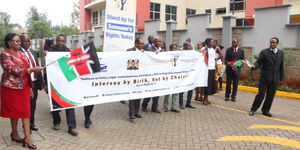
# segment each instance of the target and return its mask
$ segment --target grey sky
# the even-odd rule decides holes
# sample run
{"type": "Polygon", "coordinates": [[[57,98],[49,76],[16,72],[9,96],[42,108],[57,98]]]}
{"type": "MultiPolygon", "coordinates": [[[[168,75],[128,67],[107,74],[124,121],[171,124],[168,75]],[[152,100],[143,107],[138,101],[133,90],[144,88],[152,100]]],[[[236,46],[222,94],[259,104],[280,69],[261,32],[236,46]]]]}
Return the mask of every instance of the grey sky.
{"type": "Polygon", "coordinates": [[[71,14],[74,2],[79,2],[79,0],[1,0],[0,7],[0,11],[8,13],[11,17],[11,23],[17,23],[21,25],[23,28],[25,25],[26,15],[29,10],[30,6],[35,6],[38,10],[41,13],[45,13],[48,15],[48,19],[52,21],[52,25],[69,25],[71,22],[71,14]]]}

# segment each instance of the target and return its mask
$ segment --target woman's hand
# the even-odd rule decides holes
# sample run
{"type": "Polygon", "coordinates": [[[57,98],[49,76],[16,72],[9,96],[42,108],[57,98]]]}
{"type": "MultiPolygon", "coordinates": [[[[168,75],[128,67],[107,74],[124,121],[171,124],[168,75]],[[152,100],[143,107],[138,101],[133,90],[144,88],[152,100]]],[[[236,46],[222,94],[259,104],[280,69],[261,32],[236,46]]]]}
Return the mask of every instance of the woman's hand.
{"type": "Polygon", "coordinates": [[[38,73],[42,71],[45,67],[46,66],[42,67],[38,66],[37,67],[29,68],[29,71],[27,72],[32,73],[33,72],[34,73],[38,73]]]}

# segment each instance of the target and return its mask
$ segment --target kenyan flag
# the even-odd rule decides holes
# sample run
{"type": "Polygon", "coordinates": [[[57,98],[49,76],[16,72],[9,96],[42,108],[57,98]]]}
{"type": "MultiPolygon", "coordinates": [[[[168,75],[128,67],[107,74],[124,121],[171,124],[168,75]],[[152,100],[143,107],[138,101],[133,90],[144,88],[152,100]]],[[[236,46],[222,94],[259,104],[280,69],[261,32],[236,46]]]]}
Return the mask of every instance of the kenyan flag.
{"type": "Polygon", "coordinates": [[[86,75],[98,72],[100,72],[100,64],[93,42],[91,42],[79,48],[72,50],[69,54],[62,57],[58,59],[58,63],[61,70],[68,81],[71,81],[80,76],[86,75]]]}
{"type": "Polygon", "coordinates": [[[247,60],[236,60],[238,61],[233,61],[228,63],[228,64],[237,66],[238,67],[242,66],[244,64],[251,68],[253,66],[251,62],[247,60]]]}
{"type": "Polygon", "coordinates": [[[206,64],[207,66],[208,64],[208,53],[206,48],[204,48],[200,50],[198,48],[194,49],[198,52],[203,54],[204,56],[204,60],[206,64]]]}

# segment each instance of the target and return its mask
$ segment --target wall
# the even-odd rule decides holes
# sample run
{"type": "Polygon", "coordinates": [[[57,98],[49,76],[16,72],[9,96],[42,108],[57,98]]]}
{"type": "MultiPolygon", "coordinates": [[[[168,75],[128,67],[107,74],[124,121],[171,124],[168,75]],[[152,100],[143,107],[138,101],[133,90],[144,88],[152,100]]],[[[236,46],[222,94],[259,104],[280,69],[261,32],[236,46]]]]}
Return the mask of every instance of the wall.
{"type": "Polygon", "coordinates": [[[246,5],[246,9],[247,7],[246,11],[245,18],[254,18],[255,11],[254,9],[258,7],[264,7],[276,5],[280,5],[282,4],[282,0],[247,0],[246,5]]]}

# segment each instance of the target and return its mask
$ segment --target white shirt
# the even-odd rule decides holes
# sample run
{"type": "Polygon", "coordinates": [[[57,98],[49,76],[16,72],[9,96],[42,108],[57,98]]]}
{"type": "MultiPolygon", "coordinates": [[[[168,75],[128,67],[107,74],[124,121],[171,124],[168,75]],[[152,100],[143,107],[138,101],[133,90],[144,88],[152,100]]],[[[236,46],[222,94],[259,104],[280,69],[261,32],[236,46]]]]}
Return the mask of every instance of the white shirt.
{"type": "Polygon", "coordinates": [[[207,48],[208,52],[208,70],[215,70],[215,60],[217,57],[216,58],[216,53],[214,49],[212,48],[207,48]]]}
{"type": "MultiPolygon", "coordinates": [[[[33,68],[33,66],[37,66],[35,60],[35,59],[30,51],[30,49],[28,49],[29,53],[28,55],[27,49],[26,51],[24,48],[21,48],[21,49],[24,53],[28,60],[30,65],[30,68],[33,68]],[[32,64],[30,57],[32,58],[34,64],[32,64]]],[[[34,73],[31,73],[30,76],[32,81],[36,81],[37,80],[34,76],[34,73]]]]}
{"type": "Polygon", "coordinates": [[[278,49],[277,48],[273,49],[269,48],[272,52],[276,54],[278,51],[278,49]]]}

